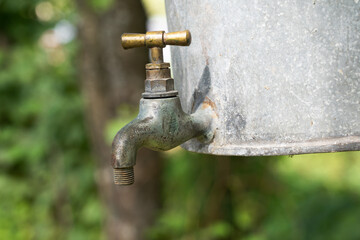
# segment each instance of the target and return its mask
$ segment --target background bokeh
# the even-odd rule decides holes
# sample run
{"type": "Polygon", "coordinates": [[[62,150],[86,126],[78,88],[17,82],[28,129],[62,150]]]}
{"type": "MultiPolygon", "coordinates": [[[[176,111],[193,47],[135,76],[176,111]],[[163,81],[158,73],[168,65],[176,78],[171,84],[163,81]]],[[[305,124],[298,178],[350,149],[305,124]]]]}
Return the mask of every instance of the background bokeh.
{"type": "MultiPolygon", "coordinates": [[[[111,239],[105,229],[107,212],[97,183],[96,164],[86,120],[85,98],[79,82],[78,54],[81,43],[78,37],[78,28],[81,18],[77,4],[70,0],[0,0],[0,239],[111,239]]],[[[159,199],[160,204],[155,217],[140,239],[239,239],[254,240],[277,239],[314,239],[318,240],[347,239],[360,239],[360,153],[356,152],[274,157],[224,157],[195,154],[178,148],[161,154],[163,158],[159,199]]],[[[148,18],[148,29],[164,28],[164,3],[160,0],[147,0],[143,2],[148,18]]],[[[133,117],[137,110],[127,106],[125,101],[119,108],[121,115],[108,121],[104,137],[109,144],[118,129],[133,117]]],[[[103,12],[112,7],[115,0],[89,0],[88,4],[98,12],[103,12]]]]}

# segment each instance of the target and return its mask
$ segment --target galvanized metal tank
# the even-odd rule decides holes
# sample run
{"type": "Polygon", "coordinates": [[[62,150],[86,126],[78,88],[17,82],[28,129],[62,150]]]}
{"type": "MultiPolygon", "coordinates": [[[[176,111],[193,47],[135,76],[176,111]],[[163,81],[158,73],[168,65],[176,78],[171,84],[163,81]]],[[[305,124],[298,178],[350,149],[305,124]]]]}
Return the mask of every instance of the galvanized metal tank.
{"type": "Polygon", "coordinates": [[[204,144],[196,140],[192,140],[182,145],[185,149],[197,152],[225,155],[275,155],[356,150],[360,149],[360,0],[275,0],[259,1],[237,0],[202,0],[166,0],[166,7],[169,31],[188,29],[192,32],[192,44],[185,48],[172,48],[172,66],[176,87],[179,92],[184,111],[192,113],[202,101],[208,101],[216,109],[218,125],[214,140],[209,144],[204,144]]]}

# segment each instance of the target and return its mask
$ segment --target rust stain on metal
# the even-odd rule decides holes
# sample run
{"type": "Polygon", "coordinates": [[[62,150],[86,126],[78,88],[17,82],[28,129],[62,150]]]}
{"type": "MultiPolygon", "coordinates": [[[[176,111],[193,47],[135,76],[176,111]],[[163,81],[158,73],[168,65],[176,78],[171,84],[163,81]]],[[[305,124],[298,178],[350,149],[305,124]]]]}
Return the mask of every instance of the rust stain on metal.
{"type": "Polygon", "coordinates": [[[209,97],[205,97],[205,98],[202,104],[202,109],[207,109],[205,108],[210,107],[213,111],[214,115],[213,113],[213,118],[216,118],[214,117],[218,118],[218,114],[216,110],[217,109],[216,105],[209,97]]]}

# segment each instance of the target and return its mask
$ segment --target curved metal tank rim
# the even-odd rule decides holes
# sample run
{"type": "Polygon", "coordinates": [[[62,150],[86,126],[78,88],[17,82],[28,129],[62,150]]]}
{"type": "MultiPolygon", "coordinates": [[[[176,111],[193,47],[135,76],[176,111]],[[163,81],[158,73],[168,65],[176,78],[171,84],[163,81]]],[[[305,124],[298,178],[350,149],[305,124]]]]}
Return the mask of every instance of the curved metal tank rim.
{"type": "Polygon", "coordinates": [[[233,156],[264,156],[289,155],[300,154],[323,153],[333,152],[356,151],[360,151],[360,136],[347,136],[349,137],[331,138],[304,142],[280,143],[256,142],[255,144],[231,145],[227,145],[212,147],[201,143],[196,140],[191,140],[180,146],[188,151],[207,154],[233,156]]]}

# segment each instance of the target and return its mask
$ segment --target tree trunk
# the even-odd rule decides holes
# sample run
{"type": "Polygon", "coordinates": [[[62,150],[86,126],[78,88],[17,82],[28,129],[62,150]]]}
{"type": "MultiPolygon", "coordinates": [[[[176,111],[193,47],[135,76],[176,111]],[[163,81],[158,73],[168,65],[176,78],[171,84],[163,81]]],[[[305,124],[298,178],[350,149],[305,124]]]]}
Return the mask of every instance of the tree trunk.
{"type": "Polygon", "coordinates": [[[122,49],[120,38],[123,32],[145,32],[146,17],[141,2],[136,0],[118,0],[107,10],[102,12],[96,11],[88,4],[92,1],[78,0],[77,4],[81,17],[79,29],[79,34],[81,47],[79,57],[79,71],[83,92],[86,102],[88,127],[91,137],[94,152],[97,158],[97,182],[104,206],[106,210],[106,232],[108,239],[124,239],[128,240],[143,239],[144,230],[151,225],[158,207],[159,200],[160,168],[159,154],[146,149],[139,151],[135,168],[135,185],[121,187],[113,185],[113,176],[110,162],[111,158],[111,148],[104,138],[105,127],[109,119],[114,118],[116,114],[116,110],[120,105],[125,103],[133,105],[138,104],[144,87],[145,67],[147,60],[147,49],[134,49],[126,52],[122,49]]]}

